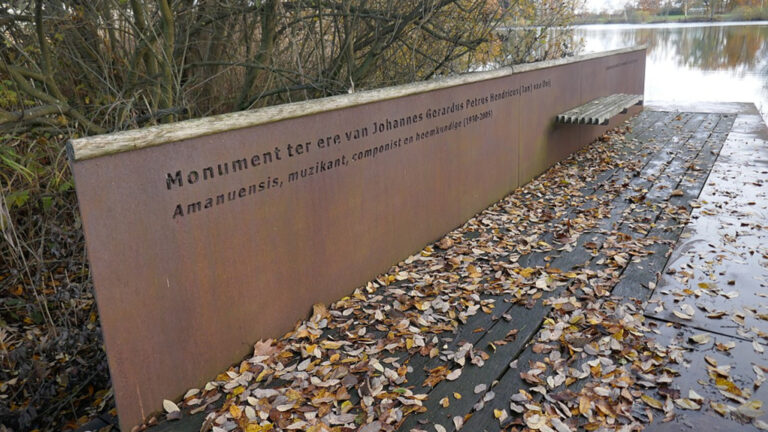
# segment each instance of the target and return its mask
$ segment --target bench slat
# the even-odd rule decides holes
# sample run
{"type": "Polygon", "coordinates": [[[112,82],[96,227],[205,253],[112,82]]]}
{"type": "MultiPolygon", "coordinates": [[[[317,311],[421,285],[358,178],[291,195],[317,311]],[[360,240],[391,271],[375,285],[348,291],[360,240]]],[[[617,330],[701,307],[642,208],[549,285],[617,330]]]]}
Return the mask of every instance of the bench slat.
{"type": "Polygon", "coordinates": [[[594,105],[592,109],[584,113],[580,119],[579,123],[593,124],[597,121],[597,116],[606,110],[607,107],[610,107],[622,101],[622,94],[615,94],[597,99],[598,103],[594,105]]]}
{"type": "Polygon", "coordinates": [[[623,94],[614,94],[594,99],[582,105],[569,110],[556,116],[556,121],[562,123],[601,125],[607,124],[610,119],[619,113],[624,112],[629,108],[634,105],[642,103],[643,99],[643,95],[623,94]]]}
{"type": "Polygon", "coordinates": [[[565,123],[578,123],[578,119],[582,116],[582,114],[588,111],[600,103],[598,98],[583,105],[570,110],[560,115],[559,117],[562,117],[562,121],[565,123]]]}
{"type": "Polygon", "coordinates": [[[595,119],[597,124],[607,124],[610,119],[611,118],[620,113],[639,102],[643,98],[638,95],[624,95],[623,99],[618,103],[611,106],[607,106],[603,111],[596,116],[598,118],[595,119]]]}
{"type": "Polygon", "coordinates": [[[570,110],[557,116],[559,121],[566,123],[578,123],[578,120],[582,115],[584,113],[599,105],[600,101],[600,98],[590,101],[585,104],[570,110]]]}
{"type": "Polygon", "coordinates": [[[591,124],[602,124],[622,110],[634,104],[632,95],[627,95],[621,94],[616,97],[606,101],[595,111],[589,114],[588,119],[591,124]]]}

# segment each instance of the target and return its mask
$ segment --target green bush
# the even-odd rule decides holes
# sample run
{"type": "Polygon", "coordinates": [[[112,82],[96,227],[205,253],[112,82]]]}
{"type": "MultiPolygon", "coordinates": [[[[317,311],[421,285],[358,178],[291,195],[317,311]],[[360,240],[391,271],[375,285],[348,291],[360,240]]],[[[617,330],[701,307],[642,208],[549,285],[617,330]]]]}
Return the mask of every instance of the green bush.
{"type": "Polygon", "coordinates": [[[651,15],[649,12],[640,10],[631,10],[627,15],[627,21],[630,23],[644,23],[650,21],[651,15]]]}
{"type": "Polygon", "coordinates": [[[730,14],[730,18],[733,20],[744,21],[768,20],[768,7],[761,8],[754,6],[739,6],[734,9],[730,14]]]}

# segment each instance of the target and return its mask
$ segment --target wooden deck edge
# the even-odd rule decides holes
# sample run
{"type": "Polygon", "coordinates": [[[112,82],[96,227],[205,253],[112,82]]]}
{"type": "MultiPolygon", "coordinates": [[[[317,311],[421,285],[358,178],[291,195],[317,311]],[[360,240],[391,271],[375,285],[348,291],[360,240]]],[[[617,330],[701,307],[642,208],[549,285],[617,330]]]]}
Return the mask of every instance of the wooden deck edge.
{"type": "Polygon", "coordinates": [[[470,73],[431,81],[419,82],[350,94],[274,106],[254,110],[238,112],[182,121],[175,123],[70,140],[67,144],[70,160],[79,161],[208,135],[330,111],[418,94],[483,81],[504,77],[511,75],[609,56],[645,50],[647,46],[641,45],[627,48],[495,69],[497,70],[470,73]]]}
{"type": "Polygon", "coordinates": [[[738,114],[759,114],[759,111],[753,102],[728,102],[706,101],[696,101],[692,102],[678,101],[652,100],[646,99],[644,102],[644,109],[652,111],[682,112],[699,113],[738,114]]]}

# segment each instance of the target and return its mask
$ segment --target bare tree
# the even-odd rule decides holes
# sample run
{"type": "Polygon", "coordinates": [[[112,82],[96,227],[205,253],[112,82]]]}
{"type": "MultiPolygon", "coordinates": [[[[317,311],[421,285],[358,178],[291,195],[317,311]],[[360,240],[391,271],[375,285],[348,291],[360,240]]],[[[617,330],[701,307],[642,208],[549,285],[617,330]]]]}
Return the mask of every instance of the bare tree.
{"type": "Polygon", "coordinates": [[[88,134],[134,127],[146,124],[294,101],[419,80],[465,71],[477,64],[523,61],[566,54],[561,48],[541,51],[540,41],[553,36],[546,29],[566,24],[572,15],[571,3],[521,0],[500,3],[496,0],[133,0],[17,0],[13,6],[0,7],[0,70],[7,88],[25,97],[15,103],[0,103],[0,129],[23,127],[69,127],[88,134]],[[497,33],[497,25],[512,18],[543,25],[532,34],[504,36],[520,43],[504,43],[497,33]]]}

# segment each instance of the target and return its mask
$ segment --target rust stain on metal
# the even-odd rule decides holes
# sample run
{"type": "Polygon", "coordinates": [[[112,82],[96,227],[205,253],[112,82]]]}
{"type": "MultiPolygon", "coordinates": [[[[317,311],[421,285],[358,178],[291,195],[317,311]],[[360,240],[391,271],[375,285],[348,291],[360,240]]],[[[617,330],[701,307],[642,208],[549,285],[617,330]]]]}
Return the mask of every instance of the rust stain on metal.
{"type": "MultiPolygon", "coordinates": [[[[633,51],[377,102],[72,162],[121,425],[126,431],[142,420],[143,409],[159,409],[164,398],[174,399],[191,387],[200,385],[249,352],[255,340],[282,334],[308,313],[313,303],[335,301],[456,226],[607,130],[605,126],[553,125],[554,115],[594,98],[617,92],[642,93],[645,51],[633,51]]],[[[627,116],[619,116],[608,128],[627,116]]]]}

